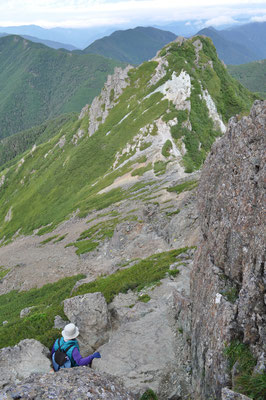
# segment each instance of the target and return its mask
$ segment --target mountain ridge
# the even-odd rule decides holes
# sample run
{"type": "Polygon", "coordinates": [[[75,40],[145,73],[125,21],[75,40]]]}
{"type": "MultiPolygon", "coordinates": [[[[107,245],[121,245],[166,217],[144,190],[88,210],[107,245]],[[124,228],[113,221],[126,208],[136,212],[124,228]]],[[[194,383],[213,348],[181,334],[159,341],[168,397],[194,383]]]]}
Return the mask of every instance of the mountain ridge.
{"type": "Polygon", "coordinates": [[[156,55],[157,51],[161,49],[165,45],[175,39],[176,35],[170,32],[150,27],[137,27],[133,29],[115,31],[110,35],[97,40],[82,51],[87,54],[89,53],[105,55],[111,58],[132,64],[139,64],[150,59],[156,55]]]}
{"type": "Polygon", "coordinates": [[[266,34],[266,22],[261,22],[259,23],[250,23],[222,30],[217,30],[212,27],[205,28],[199,31],[198,34],[203,34],[211,38],[217,50],[219,57],[227,64],[242,64],[266,58],[266,47],[263,39],[266,34]]]}
{"type": "Polygon", "coordinates": [[[137,170],[129,180],[133,182],[146,171],[153,170],[156,162],[162,161],[161,168],[165,170],[170,159],[179,160],[181,176],[196,170],[200,167],[208,152],[212,143],[225,129],[224,124],[232,114],[246,110],[255,97],[229,76],[217,57],[215,49],[210,40],[202,37],[195,37],[190,40],[179,39],[163,49],[154,60],[143,63],[138,69],[128,68],[126,74],[118,69],[112,83],[105,86],[100,96],[94,100],[91,106],[84,109],[75,123],[69,122],[48,142],[34,148],[18,164],[1,173],[2,184],[1,194],[6,200],[0,214],[2,239],[8,240],[21,228],[24,233],[30,233],[35,228],[52,223],[50,230],[70,214],[79,209],[79,215],[83,216],[98,203],[98,207],[102,207],[105,203],[124,196],[119,187],[110,192],[105,190],[125,174],[137,170]],[[20,185],[17,194],[21,191],[18,209],[8,200],[11,178],[20,185]],[[32,202],[37,202],[30,210],[22,198],[28,198],[27,190],[29,184],[34,191],[43,192],[43,198],[36,194],[32,202]],[[52,199],[59,205],[55,207],[50,203],[50,212],[46,208],[49,203],[44,200],[50,186],[54,186],[52,199]],[[18,222],[27,217],[31,222],[26,226],[18,222]],[[89,181],[83,181],[89,170],[89,181]],[[58,206],[65,201],[66,208],[58,206]],[[150,155],[139,162],[146,153],[150,155]],[[24,175],[29,182],[25,185],[24,175]],[[35,171],[33,175],[29,175],[30,170],[35,171]],[[23,206],[24,212],[17,210],[23,206]],[[62,162],[65,169],[59,168],[62,162]],[[86,160],[82,165],[79,160],[86,160]],[[68,190],[63,189],[67,183],[68,190]],[[20,218],[14,216],[19,212],[20,218]],[[106,148],[103,153],[100,148],[106,148]],[[90,154],[89,160],[85,154],[90,154]]]}
{"type": "MultiPolygon", "coordinates": [[[[66,43],[62,43],[50,40],[40,39],[40,38],[29,35],[24,35],[22,34],[18,36],[20,36],[23,38],[32,42],[39,43],[47,46],[48,47],[56,49],[65,49],[69,51],[77,50],[77,47],[74,46],[66,43]]],[[[2,32],[1,34],[0,32],[0,37],[9,36],[9,35],[13,36],[13,34],[2,32]]]]}

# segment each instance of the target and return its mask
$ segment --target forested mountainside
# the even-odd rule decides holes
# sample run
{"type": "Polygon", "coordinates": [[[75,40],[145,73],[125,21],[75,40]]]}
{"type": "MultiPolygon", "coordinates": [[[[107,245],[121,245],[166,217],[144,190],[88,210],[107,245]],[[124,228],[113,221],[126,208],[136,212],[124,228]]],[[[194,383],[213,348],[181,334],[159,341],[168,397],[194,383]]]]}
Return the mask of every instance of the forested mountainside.
{"type": "Polygon", "coordinates": [[[115,66],[121,63],[95,55],[83,55],[71,53],[63,50],[55,50],[40,44],[31,42],[18,36],[8,36],[0,38],[0,89],[2,94],[0,100],[0,139],[39,124],[50,118],[66,112],[78,111],[87,103],[91,101],[100,91],[108,75],[113,72],[115,66]]]}
{"type": "Polygon", "coordinates": [[[176,35],[171,32],[166,31],[150,27],[137,27],[133,29],[115,31],[109,36],[104,37],[95,41],[86,48],[84,50],[85,53],[89,53],[98,54],[132,64],[137,65],[154,57],[158,51],[165,45],[175,39],[176,35]]]}
{"type": "Polygon", "coordinates": [[[246,64],[238,65],[228,65],[228,72],[244,86],[250,90],[250,91],[258,93],[262,98],[266,98],[266,59],[261,60],[246,64]]]}

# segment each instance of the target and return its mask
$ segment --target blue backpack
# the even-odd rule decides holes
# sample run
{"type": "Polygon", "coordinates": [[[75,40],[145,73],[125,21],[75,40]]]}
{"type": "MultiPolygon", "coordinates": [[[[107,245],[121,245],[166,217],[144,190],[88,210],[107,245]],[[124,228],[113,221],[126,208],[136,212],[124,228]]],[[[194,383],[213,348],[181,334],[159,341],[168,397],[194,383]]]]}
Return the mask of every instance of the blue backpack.
{"type": "Polygon", "coordinates": [[[53,353],[52,358],[52,362],[54,370],[55,371],[57,372],[59,369],[64,368],[71,368],[71,361],[69,357],[68,357],[66,353],[70,350],[70,348],[74,346],[73,343],[65,349],[66,350],[61,349],[60,343],[60,339],[59,338],[57,343],[58,345],[58,349],[53,353]]]}

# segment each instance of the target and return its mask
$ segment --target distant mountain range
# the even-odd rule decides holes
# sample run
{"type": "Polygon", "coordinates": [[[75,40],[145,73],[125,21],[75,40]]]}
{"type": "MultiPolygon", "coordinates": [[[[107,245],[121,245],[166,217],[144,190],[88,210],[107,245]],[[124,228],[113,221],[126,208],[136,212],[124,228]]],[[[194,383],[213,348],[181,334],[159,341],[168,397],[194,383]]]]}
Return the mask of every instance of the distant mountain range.
{"type": "Polygon", "coordinates": [[[263,59],[266,58],[266,22],[262,22],[258,23],[253,23],[242,25],[219,31],[212,27],[206,28],[199,31],[198,34],[206,35],[211,38],[217,50],[220,59],[224,61],[227,64],[241,64],[263,59]]]}
{"type": "Polygon", "coordinates": [[[27,129],[48,119],[67,112],[79,111],[82,107],[93,99],[100,91],[108,75],[113,73],[114,67],[122,64],[118,61],[111,60],[98,55],[80,54],[71,53],[67,51],[55,50],[38,43],[34,43],[18,36],[8,36],[0,38],[0,139],[22,130],[27,129]]]}
{"type": "MultiPolygon", "coordinates": [[[[50,40],[46,40],[35,37],[28,35],[19,35],[25,39],[32,41],[30,42],[40,43],[47,46],[48,47],[56,49],[65,49],[70,51],[77,50],[77,47],[68,44],[57,42],[50,40]]],[[[0,37],[2,37],[10,35],[9,33],[0,33],[0,37]]]]}
{"type": "Polygon", "coordinates": [[[23,26],[0,27],[0,32],[4,33],[20,35],[21,36],[30,36],[44,40],[54,41],[61,43],[66,43],[80,49],[84,49],[86,47],[95,40],[111,33],[120,27],[108,27],[78,28],[56,28],[46,29],[39,26],[33,25],[25,25],[23,26]]]}
{"type": "Polygon", "coordinates": [[[97,40],[85,49],[84,48],[84,53],[100,54],[115,59],[137,65],[154,57],[157,51],[161,49],[165,45],[175,39],[176,35],[170,32],[150,27],[137,27],[133,29],[116,31],[110,35],[98,40],[97,40]]]}

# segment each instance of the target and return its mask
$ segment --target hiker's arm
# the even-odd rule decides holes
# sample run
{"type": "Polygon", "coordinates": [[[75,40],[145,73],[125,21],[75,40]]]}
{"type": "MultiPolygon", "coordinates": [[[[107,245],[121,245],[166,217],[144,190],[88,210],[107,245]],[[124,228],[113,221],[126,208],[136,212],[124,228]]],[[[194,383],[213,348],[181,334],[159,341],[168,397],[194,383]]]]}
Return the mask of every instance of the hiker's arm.
{"type": "Polygon", "coordinates": [[[52,356],[55,351],[54,346],[54,344],[51,351],[52,356]]]}
{"type": "Polygon", "coordinates": [[[74,360],[78,366],[84,366],[90,364],[95,357],[93,354],[87,357],[83,358],[82,357],[77,348],[74,348],[72,355],[72,356],[74,360]]]}

